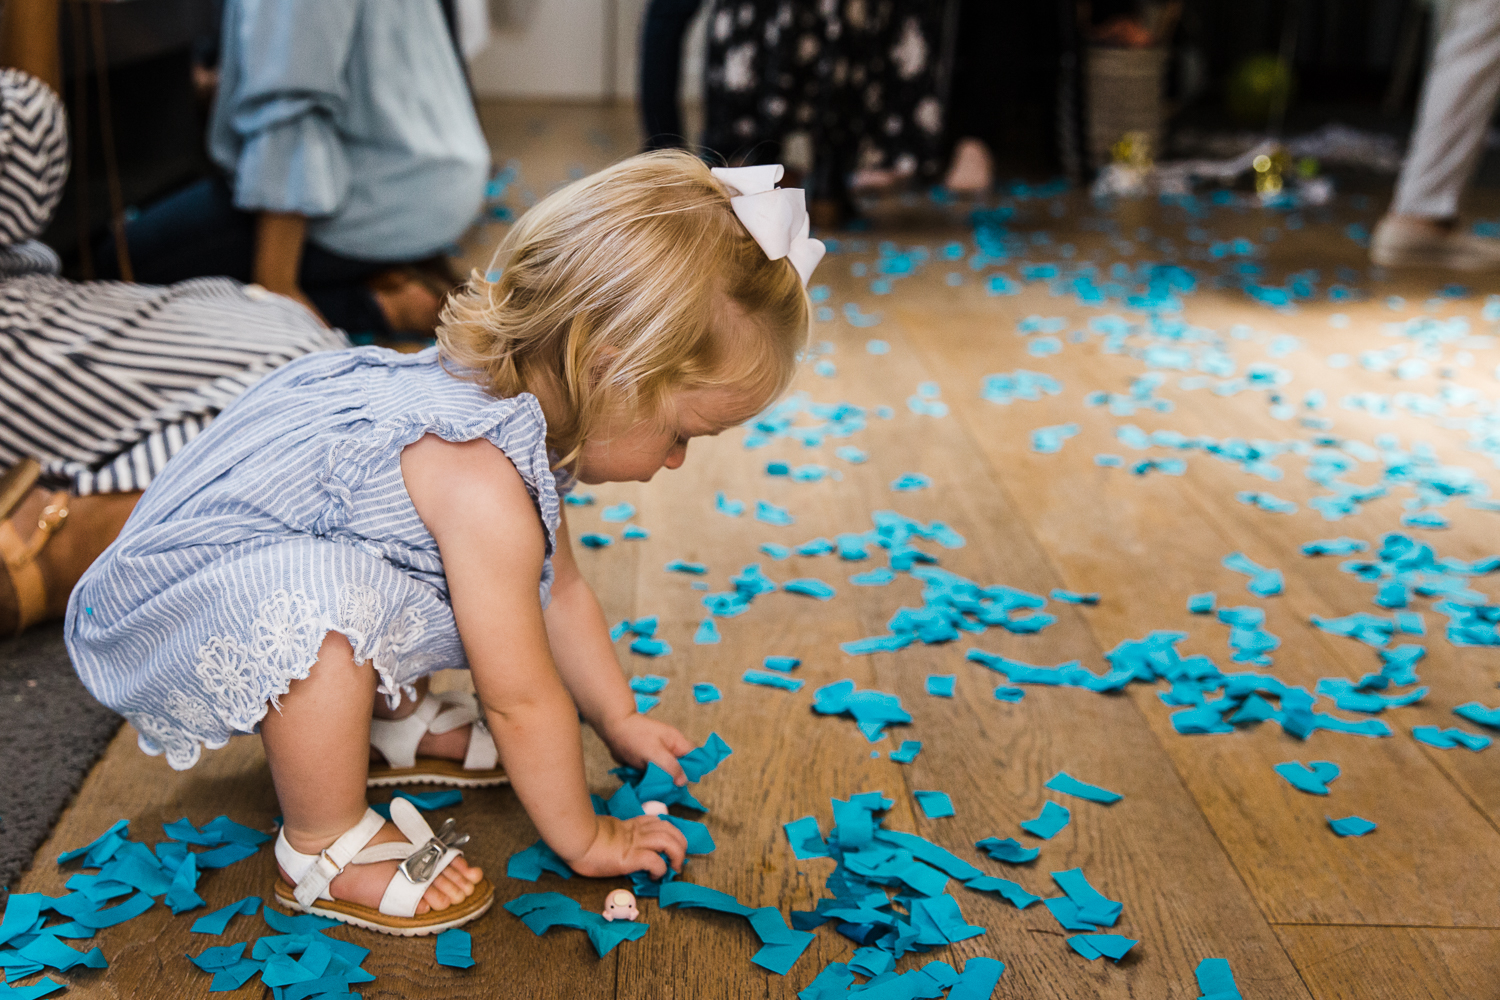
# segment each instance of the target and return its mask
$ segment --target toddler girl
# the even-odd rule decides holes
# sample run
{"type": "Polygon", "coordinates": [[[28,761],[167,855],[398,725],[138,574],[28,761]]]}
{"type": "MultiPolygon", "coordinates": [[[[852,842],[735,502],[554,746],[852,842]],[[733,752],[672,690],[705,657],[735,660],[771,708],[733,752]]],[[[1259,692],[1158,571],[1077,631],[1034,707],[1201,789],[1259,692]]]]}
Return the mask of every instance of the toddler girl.
{"type": "Polygon", "coordinates": [[[596,877],[680,867],[686,841],[671,824],[650,815],[624,822],[592,813],[577,723],[581,714],[625,765],[656,763],[686,783],[676,759],[692,747],[675,728],[637,714],[597,600],[577,570],[558,497],[575,483],[642,480],[682,464],[690,438],[719,432],[758,412],[786,387],[809,323],[805,281],[824,249],[808,236],[802,191],[775,189],[779,166],[712,171],[682,152],[641,155],[565,187],[529,211],[504,239],[484,280],[477,277],[446,306],[439,347],[412,356],[371,348],[315,354],[289,364],[250,389],[162,471],[115,542],[81,580],[70,601],[65,631],[75,666],[91,693],[132,721],[142,748],[182,770],[236,733],[260,732],[285,821],[276,846],[279,904],[392,934],[428,934],[469,921],[490,907],[494,887],[460,857],[461,839],[446,825],[436,836],[406,800],[392,802],[390,823],[366,806],[366,783],[433,781],[473,786],[509,781],[547,844],[581,874],[596,877]],[[470,668],[478,702],[427,694],[422,678],[439,669],[470,668]]]}

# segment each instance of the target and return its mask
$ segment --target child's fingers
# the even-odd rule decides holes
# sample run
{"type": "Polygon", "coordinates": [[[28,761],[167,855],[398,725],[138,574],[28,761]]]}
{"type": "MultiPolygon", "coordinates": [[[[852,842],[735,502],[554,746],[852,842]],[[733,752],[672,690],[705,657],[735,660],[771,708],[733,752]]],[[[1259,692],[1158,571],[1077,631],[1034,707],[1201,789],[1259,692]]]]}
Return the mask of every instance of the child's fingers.
{"type": "Polygon", "coordinates": [[[679,787],[685,786],[688,782],[686,773],[676,758],[669,749],[662,753],[657,755],[655,762],[665,770],[674,780],[674,784],[679,787]]]}
{"type": "Polygon", "coordinates": [[[659,853],[638,846],[630,852],[627,861],[630,871],[645,870],[654,879],[660,880],[667,874],[667,864],[659,853]]]}
{"type": "Polygon", "coordinates": [[[694,749],[693,744],[679,731],[673,727],[667,727],[666,737],[664,741],[669,751],[677,758],[685,755],[694,749]]]}
{"type": "Polygon", "coordinates": [[[680,871],[685,860],[687,843],[684,834],[673,825],[664,821],[658,821],[661,830],[652,831],[662,839],[656,848],[667,854],[674,870],[680,871]]]}

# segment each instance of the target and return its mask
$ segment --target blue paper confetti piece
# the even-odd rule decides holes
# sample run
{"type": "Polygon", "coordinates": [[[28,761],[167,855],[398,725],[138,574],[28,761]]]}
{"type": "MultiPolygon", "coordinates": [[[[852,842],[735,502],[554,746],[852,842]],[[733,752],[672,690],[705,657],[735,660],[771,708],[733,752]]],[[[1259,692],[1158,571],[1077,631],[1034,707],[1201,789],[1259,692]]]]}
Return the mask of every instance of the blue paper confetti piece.
{"type": "Polygon", "coordinates": [[[1192,595],[1188,598],[1187,609],[1191,614],[1210,614],[1215,610],[1216,602],[1216,595],[1213,591],[1192,595]]]}
{"type": "Polygon", "coordinates": [[[1320,795],[1329,795],[1328,784],[1339,776],[1340,770],[1337,764],[1326,761],[1314,761],[1310,765],[1299,762],[1287,762],[1276,765],[1273,770],[1299,790],[1309,794],[1320,795]]]}
{"type": "Polygon", "coordinates": [[[538,840],[528,847],[512,855],[508,861],[506,871],[508,877],[531,882],[537,881],[543,872],[550,872],[566,879],[570,879],[573,873],[569,866],[542,840],[538,840]]]}
{"type": "Polygon", "coordinates": [[[828,848],[823,840],[815,817],[808,816],[782,825],[795,856],[799,860],[804,860],[829,856],[828,848]]]}
{"type": "Polygon", "coordinates": [[[1011,864],[1023,864],[1036,859],[1040,853],[1039,849],[1025,847],[1012,838],[1001,839],[990,837],[977,842],[975,846],[986,853],[995,860],[1011,864]]]}
{"type": "Polygon", "coordinates": [[[626,501],[603,508],[600,514],[601,520],[606,522],[621,523],[628,521],[636,514],[636,508],[626,501]]]}
{"type": "Polygon", "coordinates": [[[994,690],[993,695],[996,700],[1012,703],[1020,702],[1026,694],[1022,688],[1005,685],[999,685],[994,690]]]}
{"type": "Polygon", "coordinates": [[[953,698],[955,689],[956,675],[929,675],[926,679],[926,690],[929,695],[940,697],[953,698]]]}
{"type": "Polygon", "coordinates": [[[1377,824],[1358,816],[1351,816],[1340,819],[1335,819],[1331,817],[1325,817],[1331,829],[1340,837],[1358,837],[1363,836],[1377,829],[1377,824]]]}
{"type": "Polygon", "coordinates": [[[721,643],[722,637],[712,617],[701,620],[695,632],[694,643],[700,645],[721,643]]]}
{"type": "Polygon", "coordinates": [[[559,893],[527,893],[505,904],[504,909],[521,919],[526,926],[539,936],[556,925],[584,930],[600,958],[605,956],[623,941],[640,939],[649,929],[647,924],[631,921],[606,921],[601,914],[583,910],[578,902],[559,893]]]}
{"type": "Polygon", "coordinates": [[[813,578],[801,578],[788,581],[782,584],[782,591],[813,597],[821,601],[829,600],[836,595],[835,589],[823,581],[813,578]]]}
{"type": "Polygon", "coordinates": [[[1049,594],[1050,599],[1072,604],[1093,606],[1099,603],[1101,594],[1095,593],[1079,593],[1055,587],[1049,594]]]}
{"type": "Polygon", "coordinates": [[[1091,960],[1106,957],[1118,963],[1139,941],[1118,935],[1092,934],[1082,934],[1069,937],[1068,944],[1078,953],[1091,960]]]}
{"type": "Polygon", "coordinates": [[[1206,958],[1199,963],[1195,970],[1195,977],[1202,994],[1197,1000],[1242,1000],[1228,961],[1222,958],[1206,958]]]}
{"type": "Polygon", "coordinates": [[[888,569],[880,567],[869,571],[852,575],[848,578],[850,583],[859,586],[884,586],[896,580],[896,575],[888,569]]]}
{"type": "Polygon", "coordinates": [[[622,537],[626,540],[641,540],[649,538],[649,531],[631,523],[623,530],[622,537]]]}
{"type": "Polygon", "coordinates": [[[1047,781],[1044,787],[1060,793],[1082,798],[1102,804],[1109,804],[1124,798],[1120,794],[1079,780],[1064,772],[1060,771],[1057,775],[1047,781]]]}
{"type": "Polygon", "coordinates": [[[613,538],[609,535],[597,533],[584,533],[579,539],[581,544],[587,548],[593,550],[606,548],[612,544],[613,538]]]}
{"type": "Polygon", "coordinates": [[[762,948],[751,961],[779,975],[785,975],[815,938],[811,932],[789,929],[776,907],[751,908],[740,903],[733,897],[719,891],[680,881],[675,881],[661,886],[660,903],[661,907],[706,908],[745,917],[762,942],[762,948]]]}
{"type": "Polygon", "coordinates": [[[458,928],[451,928],[437,935],[435,943],[435,957],[438,964],[449,967],[460,968],[470,968],[476,965],[471,953],[472,943],[470,933],[458,928]]]}
{"type": "Polygon", "coordinates": [[[1080,433],[1079,425],[1075,423],[1066,424],[1039,428],[1033,431],[1031,437],[1032,450],[1041,454],[1054,454],[1060,451],[1066,440],[1080,433]]]}
{"type": "Polygon", "coordinates": [[[891,483],[890,487],[893,491],[902,492],[911,492],[926,489],[932,485],[932,478],[922,473],[905,473],[891,483]]]}
{"type": "Polygon", "coordinates": [[[712,683],[701,682],[693,684],[693,694],[695,701],[699,704],[706,704],[716,702],[722,699],[722,692],[712,683]]]}
{"type": "Polygon", "coordinates": [[[756,504],[755,519],[764,523],[777,526],[789,526],[796,521],[785,508],[760,499],[756,504]]]}
{"type": "Polygon", "coordinates": [[[694,575],[701,575],[706,574],[707,568],[703,563],[690,562],[679,559],[674,559],[665,564],[664,569],[668,572],[675,572],[694,575]]]}
{"type": "Polygon", "coordinates": [[[252,896],[243,899],[198,918],[190,929],[192,933],[223,934],[233,917],[237,915],[255,915],[261,903],[260,898],[252,896]]]}
{"type": "Polygon", "coordinates": [[[1471,722],[1491,728],[1500,729],[1500,707],[1490,709],[1478,702],[1470,702],[1459,706],[1453,710],[1455,714],[1471,722]]]}
{"type": "Polygon", "coordinates": [[[1006,967],[1004,963],[996,959],[985,957],[972,957],[967,960],[960,978],[953,986],[948,995],[948,1000],[990,1000],[1006,967]]]}
{"type": "Polygon", "coordinates": [[[1049,800],[1045,802],[1041,813],[1036,819],[1025,821],[1019,824],[1024,831],[1048,841],[1069,824],[1071,813],[1067,808],[1049,800]]]}
{"type": "Polygon", "coordinates": [[[800,666],[802,661],[795,657],[773,655],[764,657],[763,664],[765,668],[783,673],[788,673],[800,666]]]}
{"type": "Polygon", "coordinates": [[[906,740],[902,742],[899,748],[890,752],[890,760],[905,764],[914,761],[924,745],[919,741],[906,740]]]}
{"type": "Polygon", "coordinates": [[[926,817],[932,819],[950,817],[955,815],[954,807],[950,798],[946,793],[934,790],[915,790],[912,794],[926,817]]]}
{"type": "Polygon", "coordinates": [[[1431,725],[1413,727],[1413,736],[1420,742],[1439,749],[1450,749],[1461,746],[1475,752],[1483,750],[1490,746],[1492,742],[1491,738],[1481,735],[1468,733],[1456,727],[1444,729],[1431,725]]]}
{"type": "Polygon", "coordinates": [[[800,690],[806,682],[801,679],[787,677],[779,674],[751,669],[745,672],[742,678],[744,682],[760,686],[771,687],[793,692],[800,690]]]}
{"type": "Polygon", "coordinates": [[[670,654],[672,650],[671,646],[664,641],[652,637],[640,636],[633,640],[629,647],[631,652],[646,657],[654,658],[670,654]]]}

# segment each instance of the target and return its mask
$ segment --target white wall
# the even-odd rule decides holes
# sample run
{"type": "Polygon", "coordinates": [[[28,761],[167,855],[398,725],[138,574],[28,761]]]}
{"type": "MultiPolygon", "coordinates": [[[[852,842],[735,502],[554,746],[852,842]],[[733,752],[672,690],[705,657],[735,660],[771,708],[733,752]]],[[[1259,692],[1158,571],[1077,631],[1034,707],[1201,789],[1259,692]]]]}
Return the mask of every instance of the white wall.
{"type": "MultiPolygon", "coordinates": [[[[490,0],[491,43],[470,61],[471,77],[478,96],[593,101],[635,97],[641,22],[648,0],[490,0]]],[[[713,0],[705,0],[685,47],[683,92],[686,99],[697,100],[701,94],[701,72],[706,10],[713,0]]]]}

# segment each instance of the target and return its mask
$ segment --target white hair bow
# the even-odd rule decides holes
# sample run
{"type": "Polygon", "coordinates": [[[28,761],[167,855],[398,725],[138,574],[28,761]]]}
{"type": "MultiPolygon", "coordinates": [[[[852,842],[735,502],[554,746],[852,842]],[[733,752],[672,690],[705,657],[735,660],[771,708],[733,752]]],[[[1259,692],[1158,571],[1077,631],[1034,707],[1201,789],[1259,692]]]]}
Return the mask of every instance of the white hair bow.
{"type": "Polygon", "coordinates": [[[785,171],[781,164],[758,166],[711,169],[711,174],[740,193],[730,199],[735,214],[772,261],[788,257],[806,287],[814,269],[827,251],[823,242],[809,237],[810,227],[804,191],[798,188],[786,189],[774,187],[785,171]]]}

